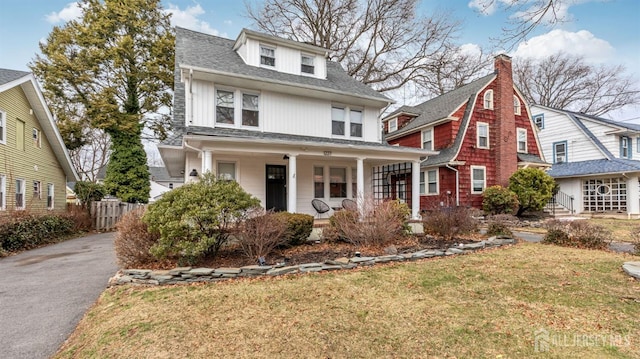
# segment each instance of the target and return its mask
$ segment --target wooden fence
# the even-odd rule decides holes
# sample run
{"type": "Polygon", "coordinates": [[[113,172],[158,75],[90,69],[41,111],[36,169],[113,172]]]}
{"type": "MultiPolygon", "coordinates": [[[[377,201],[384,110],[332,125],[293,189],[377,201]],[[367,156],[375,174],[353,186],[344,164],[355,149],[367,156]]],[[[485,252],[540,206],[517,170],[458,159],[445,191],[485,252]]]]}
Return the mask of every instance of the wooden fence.
{"type": "Polygon", "coordinates": [[[113,230],[123,215],[135,209],[145,207],[145,204],[138,204],[126,203],[118,201],[114,201],[101,201],[97,202],[95,201],[91,203],[91,209],[92,225],[95,230],[113,230]]]}

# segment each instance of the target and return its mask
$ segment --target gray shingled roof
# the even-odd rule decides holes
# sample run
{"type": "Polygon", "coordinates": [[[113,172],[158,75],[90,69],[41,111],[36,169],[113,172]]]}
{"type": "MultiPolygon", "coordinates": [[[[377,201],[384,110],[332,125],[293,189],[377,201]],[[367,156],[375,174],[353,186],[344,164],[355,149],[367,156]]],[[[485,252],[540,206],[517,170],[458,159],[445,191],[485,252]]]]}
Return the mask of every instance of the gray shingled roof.
{"type": "Polygon", "coordinates": [[[167,167],[149,167],[149,171],[151,176],[151,180],[156,181],[163,181],[167,182],[169,181],[178,182],[182,182],[184,178],[178,177],[171,177],[168,172],[166,168],[167,167]]]}
{"type": "Polygon", "coordinates": [[[15,70],[0,68],[0,85],[4,85],[5,84],[23,77],[30,74],[29,72],[15,70]]]}
{"type": "Polygon", "coordinates": [[[593,121],[624,128],[636,131],[640,131],[640,125],[631,123],[626,123],[612,120],[586,114],[582,113],[575,112],[563,110],[558,110],[571,114],[580,118],[588,119],[593,121]]]}
{"type": "Polygon", "coordinates": [[[586,136],[590,138],[590,139],[605,155],[609,159],[616,158],[602,143],[584,124],[576,115],[576,114],[571,112],[567,112],[568,117],[584,132],[586,136]]]}
{"type": "Polygon", "coordinates": [[[386,117],[386,119],[402,112],[407,112],[419,115],[415,118],[407,125],[399,130],[386,135],[386,137],[396,137],[400,135],[406,134],[420,127],[445,118],[453,113],[459,106],[468,101],[469,97],[476,94],[484,87],[494,79],[496,75],[492,73],[440,96],[434,98],[415,106],[403,106],[386,117]]]}
{"type": "Polygon", "coordinates": [[[549,165],[548,163],[542,160],[539,156],[532,154],[518,153],[517,156],[519,161],[524,162],[531,163],[544,164],[549,165]]]}
{"type": "Polygon", "coordinates": [[[554,164],[547,173],[551,176],[556,178],[582,176],[603,174],[640,172],[640,161],[621,159],[613,158],[615,159],[602,159],[554,164]]]}

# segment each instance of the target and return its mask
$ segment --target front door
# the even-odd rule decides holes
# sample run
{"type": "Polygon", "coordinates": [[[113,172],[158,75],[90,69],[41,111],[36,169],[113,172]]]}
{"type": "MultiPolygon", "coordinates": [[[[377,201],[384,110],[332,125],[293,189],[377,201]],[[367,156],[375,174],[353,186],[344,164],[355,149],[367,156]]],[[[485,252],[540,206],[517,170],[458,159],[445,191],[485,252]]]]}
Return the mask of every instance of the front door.
{"type": "Polygon", "coordinates": [[[286,166],[282,165],[266,165],[266,204],[265,208],[268,210],[281,211],[287,211],[286,185],[286,166]]]}

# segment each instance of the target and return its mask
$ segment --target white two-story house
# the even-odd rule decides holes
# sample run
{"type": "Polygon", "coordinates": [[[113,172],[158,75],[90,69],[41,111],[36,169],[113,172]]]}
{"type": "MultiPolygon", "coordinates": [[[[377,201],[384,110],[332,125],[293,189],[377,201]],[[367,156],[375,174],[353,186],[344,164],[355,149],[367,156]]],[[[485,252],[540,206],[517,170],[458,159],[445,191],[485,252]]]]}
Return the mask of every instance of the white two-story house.
{"type": "Polygon", "coordinates": [[[637,217],[640,213],[640,125],[616,121],[569,111],[534,105],[531,109],[534,122],[539,128],[539,139],[546,159],[553,164],[549,173],[560,186],[560,195],[564,196],[567,203],[573,202],[574,211],[578,214],[593,214],[600,213],[625,214],[631,217],[637,217]]]}
{"type": "MultiPolygon", "coordinates": [[[[221,177],[237,181],[247,191],[260,199],[264,208],[312,214],[317,214],[310,202],[315,198],[323,200],[332,207],[339,207],[344,198],[371,197],[374,167],[398,162],[411,163],[418,177],[421,159],[437,152],[389,145],[382,141],[380,112],[393,101],[352,78],[337,63],[327,60],[328,50],[304,43],[279,38],[244,29],[235,41],[180,28],[176,28],[176,57],[173,126],[175,134],[157,147],[171,176],[183,175],[186,182],[194,175],[211,172],[221,177]]],[[[418,214],[419,188],[415,188],[412,213],[415,218],[418,214]]],[[[412,182],[419,187],[419,177],[412,182]]]]}

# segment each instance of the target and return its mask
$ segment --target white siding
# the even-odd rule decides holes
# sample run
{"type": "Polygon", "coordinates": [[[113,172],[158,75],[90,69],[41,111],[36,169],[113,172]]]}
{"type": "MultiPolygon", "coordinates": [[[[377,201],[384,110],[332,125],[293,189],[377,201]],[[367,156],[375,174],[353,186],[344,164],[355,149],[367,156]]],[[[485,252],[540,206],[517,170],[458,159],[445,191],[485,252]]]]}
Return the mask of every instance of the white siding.
{"type": "Polygon", "coordinates": [[[584,125],[588,128],[613,155],[618,158],[620,157],[620,141],[618,135],[610,134],[605,133],[616,129],[613,127],[597,123],[586,120],[583,120],[584,125]]]}
{"type": "Polygon", "coordinates": [[[193,109],[193,118],[191,119],[187,119],[187,122],[192,121],[191,123],[195,126],[204,126],[213,127],[215,119],[215,89],[213,83],[199,80],[193,80],[192,90],[193,104],[192,111],[193,109]]]}
{"type": "Polygon", "coordinates": [[[568,195],[573,196],[574,200],[573,202],[575,214],[583,213],[584,209],[582,198],[582,178],[574,178],[564,179],[560,179],[556,179],[556,183],[558,183],[560,191],[568,195]]]}
{"type": "Polygon", "coordinates": [[[539,140],[546,160],[553,164],[555,160],[553,150],[553,143],[566,141],[567,145],[567,162],[573,162],[606,158],[601,152],[576,124],[571,119],[565,115],[554,111],[551,111],[533,106],[531,110],[533,116],[544,113],[544,128],[538,132],[539,140]]]}
{"type": "MultiPolygon", "coordinates": [[[[260,67],[260,46],[261,44],[275,49],[276,65],[274,70],[280,72],[298,75],[302,75],[301,68],[301,56],[304,52],[298,49],[285,46],[284,45],[270,42],[261,42],[251,38],[248,38],[245,44],[239,47],[238,53],[248,65],[260,67]]],[[[304,74],[304,76],[311,76],[319,78],[326,78],[326,59],[319,55],[313,55],[314,59],[315,71],[314,75],[304,74]]]]}

